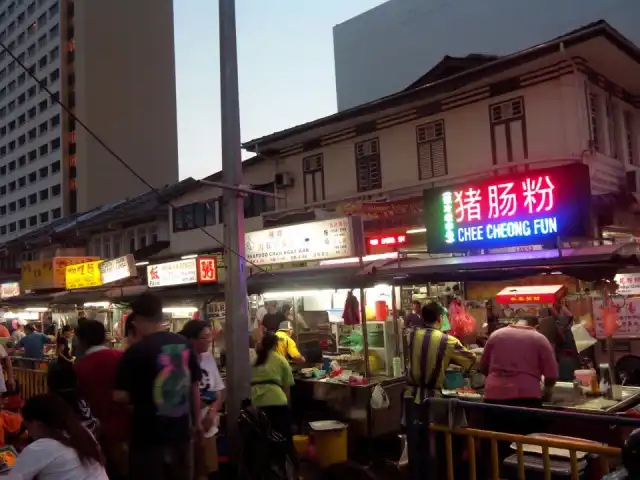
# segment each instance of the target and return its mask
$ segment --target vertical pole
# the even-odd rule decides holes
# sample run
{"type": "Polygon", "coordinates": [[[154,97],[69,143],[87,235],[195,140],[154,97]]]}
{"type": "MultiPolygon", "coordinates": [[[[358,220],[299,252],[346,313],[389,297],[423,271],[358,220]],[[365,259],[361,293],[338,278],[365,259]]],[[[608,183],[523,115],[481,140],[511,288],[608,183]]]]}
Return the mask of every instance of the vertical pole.
{"type": "Polygon", "coordinates": [[[360,287],[360,296],[361,322],[361,331],[363,339],[363,343],[364,365],[365,368],[364,375],[365,378],[370,378],[371,375],[370,370],[369,354],[368,335],[366,313],[366,295],[364,287],[360,287]]]}
{"type": "MultiPolygon", "coordinates": [[[[239,192],[232,189],[224,189],[225,221],[224,239],[225,243],[225,258],[227,269],[225,286],[226,320],[225,336],[227,353],[226,398],[226,407],[230,448],[233,461],[237,462],[239,439],[237,428],[237,422],[242,402],[250,396],[249,338],[246,283],[244,258],[244,222],[243,197],[239,192]]],[[[238,187],[242,182],[242,170],[238,78],[235,8],[235,0],[219,0],[220,77],[221,87],[221,133],[223,176],[225,184],[238,187]]]]}

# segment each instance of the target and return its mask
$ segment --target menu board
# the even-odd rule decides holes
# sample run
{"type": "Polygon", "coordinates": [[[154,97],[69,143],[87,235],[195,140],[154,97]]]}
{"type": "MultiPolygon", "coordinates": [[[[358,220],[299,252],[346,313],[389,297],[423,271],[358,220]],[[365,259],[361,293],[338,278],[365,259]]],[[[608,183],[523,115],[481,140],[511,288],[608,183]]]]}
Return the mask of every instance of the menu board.
{"type": "Polygon", "coordinates": [[[252,263],[258,265],[265,265],[346,258],[363,255],[364,245],[362,230],[362,224],[357,217],[348,217],[286,226],[246,233],[245,238],[245,257],[252,263]]]}
{"type": "Polygon", "coordinates": [[[401,287],[400,302],[401,303],[400,308],[404,313],[405,315],[409,315],[413,309],[412,301],[413,303],[413,295],[414,291],[413,287],[401,287]]]}

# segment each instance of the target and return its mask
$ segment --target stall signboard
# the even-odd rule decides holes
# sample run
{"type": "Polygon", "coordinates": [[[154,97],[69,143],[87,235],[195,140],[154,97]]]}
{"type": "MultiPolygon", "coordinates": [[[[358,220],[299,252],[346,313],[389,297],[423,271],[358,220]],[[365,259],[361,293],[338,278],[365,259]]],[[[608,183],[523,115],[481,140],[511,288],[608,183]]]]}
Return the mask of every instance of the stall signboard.
{"type": "Polygon", "coordinates": [[[536,170],[505,176],[498,176],[456,186],[424,190],[425,225],[427,230],[427,247],[431,253],[449,253],[464,252],[475,249],[486,249],[535,244],[555,244],[558,238],[573,238],[588,237],[590,232],[590,183],[588,166],[578,163],[559,167],[536,170]]]}
{"type": "Polygon", "coordinates": [[[217,256],[197,256],[197,261],[198,283],[205,284],[216,283],[218,279],[217,268],[217,256]]]}
{"type": "Polygon", "coordinates": [[[8,282],[6,283],[0,284],[0,298],[5,299],[21,295],[20,294],[20,282],[8,282]]]}
{"type": "Polygon", "coordinates": [[[78,264],[99,260],[99,257],[53,257],[55,258],[23,262],[21,268],[21,287],[24,292],[37,290],[61,288],[65,288],[66,282],[66,266],[78,264]]]}
{"type": "Polygon", "coordinates": [[[101,263],[99,267],[102,284],[107,284],[136,276],[137,273],[134,256],[129,254],[118,258],[101,263]]]}
{"type": "Polygon", "coordinates": [[[148,286],[152,288],[193,284],[197,283],[208,284],[217,282],[217,266],[215,257],[207,256],[202,256],[159,264],[147,265],[147,278],[148,286]]]}
{"type": "Polygon", "coordinates": [[[422,222],[423,210],[423,202],[420,196],[406,199],[377,201],[355,201],[347,202],[338,206],[336,210],[343,216],[358,216],[362,218],[366,231],[375,231],[400,228],[407,228],[418,225],[422,222]]]}
{"type": "Polygon", "coordinates": [[[102,285],[100,266],[104,261],[102,260],[98,260],[74,265],[69,265],[66,267],[65,288],[69,290],[89,288],[98,287],[102,285]]]}
{"type": "Polygon", "coordinates": [[[618,285],[617,293],[623,295],[640,295],[640,271],[635,273],[631,273],[617,274],[614,279],[614,280],[618,285]]]}
{"type": "Polygon", "coordinates": [[[359,217],[346,217],[298,224],[246,233],[245,238],[245,255],[248,261],[255,265],[267,265],[346,258],[360,256],[364,254],[364,243],[362,221],[359,217]]]}
{"type": "Polygon", "coordinates": [[[496,301],[500,304],[553,304],[560,298],[564,297],[568,290],[562,285],[537,285],[535,286],[509,286],[500,291],[496,296],[496,301]]]}

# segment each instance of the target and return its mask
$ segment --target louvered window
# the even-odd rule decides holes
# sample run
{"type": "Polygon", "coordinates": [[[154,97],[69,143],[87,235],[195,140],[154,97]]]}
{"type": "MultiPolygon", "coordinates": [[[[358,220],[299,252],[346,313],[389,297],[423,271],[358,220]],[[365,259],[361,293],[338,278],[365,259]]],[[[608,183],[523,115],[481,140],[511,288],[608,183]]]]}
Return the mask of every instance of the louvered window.
{"type": "Polygon", "coordinates": [[[491,106],[491,122],[500,122],[519,117],[523,115],[524,111],[523,102],[523,98],[517,98],[498,104],[491,106]]]}
{"type": "Polygon", "coordinates": [[[625,111],[623,115],[624,129],[624,147],[626,152],[627,160],[630,164],[638,165],[637,150],[637,133],[635,129],[635,119],[633,113],[630,111],[625,111]]]}
{"type": "Polygon", "coordinates": [[[316,155],[310,156],[303,159],[303,173],[310,173],[319,170],[323,169],[323,154],[318,154],[316,155]]]}
{"type": "Polygon", "coordinates": [[[321,201],[325,199],[325,191],[323,165],[323,154],[316,154],[302,159],[303,175],[303,183],[305,204],[321,201]]]}
{"type": "Polygon", "coordinates": [[[448,171],[445,142],[445,128],[444,121],[441,120],[416,127],[416,133],[418,156],[419,175],[421,180],[448,175],[448,171]]]}
{"type": "Polygon", "coordinates": [[[366,141],[357,143],[355,147],[356,164],[357,186],[359,192],[368,191],[382,188],[381,159],[380,161],[379,139],[372,139],[366,141]]]}
{"type": "Polygon", "coordinates": [[[601,151],[601,145],[600,137],[602,133],[601,130],[601,111],[600,107],[601,99],[596,93],[589,93],[589,100],[590,123],[591,133],[591,138],[592,146],[595,151],[601,151]]]}
{"type": "Polygon", "coordinates": [[[492,144],[493,160],[494,165],[524,160],[528,158],[528,150],[525,113],[524,97],[517,97],[498,103],[489,106],[491,140],[492,144]]]}
{"type": "Polygon", "coordinates": [[[620,159],[619,130],[620,127],[619,120],[620,111],[612,98],[608,98],[606,102],[606,110],[608,123],[610,156],[616,159],[620,159]]]}

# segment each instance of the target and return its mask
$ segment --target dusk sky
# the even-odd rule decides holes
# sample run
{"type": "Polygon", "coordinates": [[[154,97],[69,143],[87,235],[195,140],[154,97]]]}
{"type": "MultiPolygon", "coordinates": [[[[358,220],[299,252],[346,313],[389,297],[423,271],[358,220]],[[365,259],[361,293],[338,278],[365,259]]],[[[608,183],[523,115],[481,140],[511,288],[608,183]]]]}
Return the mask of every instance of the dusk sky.
{"type": "MultiPolygon", "coordinates": [[[[242,140],[248,140],[318,118],[336,112],[336,107],[332,30],[333,26],[384,2],[384,0],[236,0],[242,140]]],[[[178,125],[179,143],[180,177],[201,178],[221,169],[218,21],[218,0],[175,0],[175,17],[178,125]]]]}

